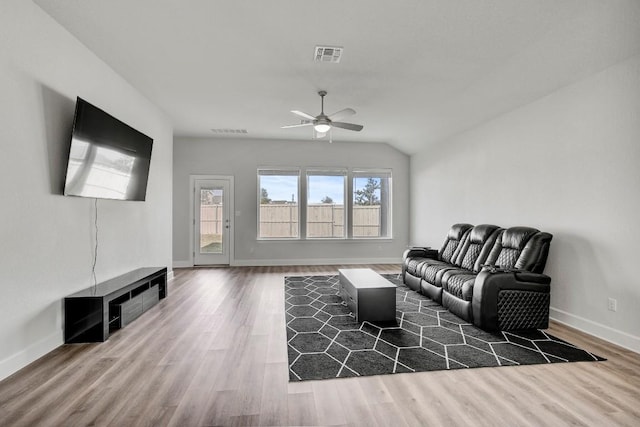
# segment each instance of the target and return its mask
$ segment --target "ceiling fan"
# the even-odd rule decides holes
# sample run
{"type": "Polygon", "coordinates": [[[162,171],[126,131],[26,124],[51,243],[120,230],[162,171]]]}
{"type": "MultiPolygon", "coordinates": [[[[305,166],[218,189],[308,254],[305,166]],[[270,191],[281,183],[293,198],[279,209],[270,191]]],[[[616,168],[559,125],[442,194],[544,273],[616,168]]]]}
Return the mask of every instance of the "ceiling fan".
{"type": "Polygon", "coordinates": [[[327,94],[327,92],[322,90],[317,93],[321,98],[321,113],[315,117],[307,113],[296,110],[290,111],[294,114],[302,118],[301,123],[297,124],[282,126],[283,129],[288,128],[292,128],[308,126],[313,126],[315,133],[315,138],[322,138],[334,127],[355,131],[359,131],[363,129],[362,125],[336,121],[352,115],[356,113],[352,108],[346,108],[330,115],[326,115],[324,112],[324,98],[327,94]]]}

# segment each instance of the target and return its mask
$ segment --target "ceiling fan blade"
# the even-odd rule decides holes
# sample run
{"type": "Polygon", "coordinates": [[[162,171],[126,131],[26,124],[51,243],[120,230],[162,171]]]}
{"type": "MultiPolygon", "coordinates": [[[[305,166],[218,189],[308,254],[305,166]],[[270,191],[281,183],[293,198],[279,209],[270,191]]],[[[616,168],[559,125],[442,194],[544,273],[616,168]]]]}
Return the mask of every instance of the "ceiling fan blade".
{"type": "Polygon", "coordinates": [[[364,128],[362,127],[364,126],[355,124],[350,123],[338,122],[333,122],[332,120],[331,125],[335,127],[354,131],[360,131],[364,128]]]}
{"type": "Polygon", "coordinates": [[[304,112],[296,110],[291,110],[292,113],[306,119],[310,120],[314,120],[317,118],[305,112],[304,112]]]}
{"type": "Polygon", "coordinates": [[[354,109],[350,108],[346,108],[344,109],[339,111],[332,114],[328,116],[330,120],[340,120],[355,114],[356,112],[354,109]]]}
{"type": "Polygon", "coordinates": [[[309,121],[307,122],[303,122],[299,124],[286,125],[281,127],[283,129],[290,128],[294,128],[307,126],[311,126],[313,123],[309,121]]]}
{"type": "Polygon", "coordinates": [[[300,123],[296,125],[292,125],[280,126],[280,129],[284,129],[299,128],[305,126],[310,126],[314,123],[308,122],[310,123],[300,123]]]}

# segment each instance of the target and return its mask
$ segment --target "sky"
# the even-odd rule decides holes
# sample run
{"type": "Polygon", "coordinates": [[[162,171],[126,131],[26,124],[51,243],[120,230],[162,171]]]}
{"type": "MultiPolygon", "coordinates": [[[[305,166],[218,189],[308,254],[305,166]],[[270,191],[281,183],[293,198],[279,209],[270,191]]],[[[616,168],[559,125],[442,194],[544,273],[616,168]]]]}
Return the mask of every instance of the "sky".
{"type": "Polygon", "coordinates": [[[264,175],[260,175],[260,186],[268,191],[268,197],[273,200],[280,200],[293,201],[298,201],[298,190],[297,188],[298,176],[286,176],[264,175]]]}
{"type": "Polygon", "coordinates": [[[328,196],[337,204],[343,204],[345,188],[345,178],[342,176],[314,176],[308,176],[307,194],[308,192],[308,203],[320,203],[322,199],[328,196]]]}
{"type": "MultiPolygon", "coordinates": [[[[309,182],[307,187],[308,197],[308,203],[320,203],[323,198],[327,196],[337,203],[342,204],[345,188],[343,176],[332,176],[312,175],[308,177],[309,182]]],[[[273,200],[282,200],[291,201],[293,196],[293,201],[298,201],[298,190],[297,188],[298,176],[286,176],[260,175],[260,186],[267,189],[268,197],[273,200]]],[[[355,190],[362,188],[366,183],[366,178],[358,178],[355,182],[355,190]]]]}

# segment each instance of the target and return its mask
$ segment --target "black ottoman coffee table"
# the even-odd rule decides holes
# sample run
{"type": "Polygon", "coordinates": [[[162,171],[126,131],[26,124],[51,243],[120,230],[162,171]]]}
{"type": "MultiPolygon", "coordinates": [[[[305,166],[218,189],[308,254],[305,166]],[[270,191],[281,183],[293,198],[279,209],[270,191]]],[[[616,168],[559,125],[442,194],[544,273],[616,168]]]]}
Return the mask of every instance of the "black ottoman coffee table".
{"type": "Polygon", "coordinates": [[[358,322],[369,321],[395,321],[396,317],[396,286],[371,269],[365,268],[357,268],[353,269],[339,269],[340,295],[347,305],[355,315],[358,322]]]}

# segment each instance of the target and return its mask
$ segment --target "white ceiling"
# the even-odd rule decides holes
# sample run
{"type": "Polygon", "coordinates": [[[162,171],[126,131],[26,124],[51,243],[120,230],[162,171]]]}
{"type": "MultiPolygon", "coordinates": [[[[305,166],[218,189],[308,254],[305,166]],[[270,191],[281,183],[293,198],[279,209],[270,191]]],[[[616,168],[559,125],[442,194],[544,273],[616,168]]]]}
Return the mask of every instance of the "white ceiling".
{"type": "Polygon", "coordinates": [[[310,128],[280,129],[281,125],[298,122],[290,110],[297,109],[316,115],[321,108],[317,90],[326,89],[325,112],[330,113],[350,106],[358,112],[347,120],[364,125],[363,132],[334,129],[334,141],[387,142],[409,155],[540,97],[640,52],[640,0],[327,0],[321,1],[281,0],[33,0],[37,4],[172,118],[175,136],[216,137],[211,128],[248,129],[245,137],[277,139],[310,139],[310,128]],[[315,45],[344,46],[343,58],[339,64],[313,63],[315,45]]]}

